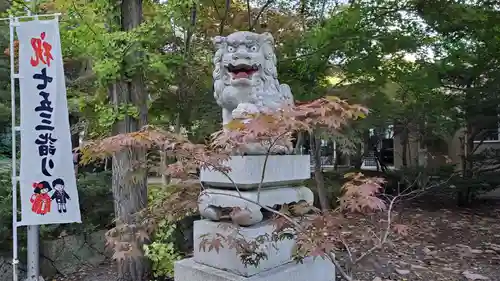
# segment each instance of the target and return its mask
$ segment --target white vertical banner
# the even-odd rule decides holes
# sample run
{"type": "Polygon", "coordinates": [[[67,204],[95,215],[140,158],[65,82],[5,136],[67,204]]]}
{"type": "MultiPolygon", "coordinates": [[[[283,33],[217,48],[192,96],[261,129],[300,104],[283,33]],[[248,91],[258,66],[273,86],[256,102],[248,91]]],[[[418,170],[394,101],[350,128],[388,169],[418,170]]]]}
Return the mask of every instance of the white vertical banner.
{"type": "Polygon", "coordinates": [[[65,78],[61,50],[58,19],[52,20],[39,20],[20,22],[16,28],[19,42],[19,63],[21,142],[20,186],[22,219],[18,225],[32,225],[53,224],[81,222],[80,208],[73,163],[69,117],[66,93],[65,78]]]}

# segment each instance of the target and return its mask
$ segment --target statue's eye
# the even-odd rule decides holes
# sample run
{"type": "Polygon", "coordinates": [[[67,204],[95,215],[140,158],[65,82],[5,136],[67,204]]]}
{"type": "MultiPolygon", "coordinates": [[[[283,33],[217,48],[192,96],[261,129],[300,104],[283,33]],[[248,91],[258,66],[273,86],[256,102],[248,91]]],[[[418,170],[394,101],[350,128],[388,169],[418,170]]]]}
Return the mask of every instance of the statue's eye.
{"type": "Polygon", "coordinates": [[[235,48],[231,46],[228,46],[227,49],[228,52],[234,52],[235,50],[235,48]]]}
{"type": "Polygon", "coordinates": [[[256,52],[258,49],[258,47],[254,45],[255,46],[251,46],[250,49],[252,52],[256,52]]]}

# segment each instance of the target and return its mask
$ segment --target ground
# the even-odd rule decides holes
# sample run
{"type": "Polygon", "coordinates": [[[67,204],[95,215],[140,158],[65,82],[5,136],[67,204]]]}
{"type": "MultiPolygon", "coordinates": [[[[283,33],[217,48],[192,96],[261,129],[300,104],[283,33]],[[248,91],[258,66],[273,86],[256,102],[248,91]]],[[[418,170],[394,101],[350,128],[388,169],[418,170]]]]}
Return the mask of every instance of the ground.
{"type": "MultiPolygon", "coordinates": [[[[484,280],[500,281],[500,201],[482,201],[477,203],[469,209],[457,208],[453,206],[453,200],[433,196],[422,198],[416,201],[406,203],[395,210],[395,223],[409,226],[407,236],[395,235],[390,237],[389,242],[384,249],[368,256],[352,269],[358,281],[383,281],[387,280],[400,281],[406,280],[441,281],[484,280]]],[[[117,281],[116,275],[109,263],[97,268],[84,268],[70,277],[60,277],[56,280],[73,281],[117,281]]],[[[362,220],[358,217],[353,216],[348,219],[351,231],[361,231],[373,223],[368,219],[362,220]]],[[[359,245],[350,246],[354,256],[363,252],[359,245]]],[[[341,259],[348,259],[348,252],[341,252],[336,255],[341,259]]],[[[373,217],[375,221],[382,217],[373,217]]]]}
{"type": "MultiPolygon", "coordinates": [[[[478,202],[473,208],[465,209],[442,206],[438,198],[422,198],[421,200],[407,204],[396,211],[400,218],[396,218],[394,223],[401,223],[409,227],[407,236],[394,236],[383,250],[369,256],[352,269],[359,281],[384,280],[420,280],[431,281],[490,280],[500,280],[500,207],[498,202],[478,202]]],[[[368,222],[351,221],[354,229],[368,226],[368,222]]],[[[338,257],[347,258],[348,253],[339,253],[338,257]]]]}

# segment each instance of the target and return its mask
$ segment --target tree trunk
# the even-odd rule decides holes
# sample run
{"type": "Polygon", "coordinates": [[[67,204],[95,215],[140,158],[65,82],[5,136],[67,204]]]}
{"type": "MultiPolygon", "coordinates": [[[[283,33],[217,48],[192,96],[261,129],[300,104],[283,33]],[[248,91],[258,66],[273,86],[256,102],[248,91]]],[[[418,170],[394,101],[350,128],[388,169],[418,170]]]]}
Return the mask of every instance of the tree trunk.
{"type": "Polygon", "coordinates": [[[407,126],[403,125],[401,136],[402,155],[402,167],[406,168],[408,165],[408,148],[409,144],[408,137],[408,130],[407,126]]]}
{"type": "Polygon", "coordinates": [[[71,139],[72,147],[73,149],[79,147],[79,137],[80,139],[79,131],[75,131],[73,130],[73,126],[77,125],[78,121],[78,117],[73,116],[75,115],[70,115],[69,118],[71,130],[71,139]]]}
{"type": "MultiPolygon", "coordinates": [[[[470,133],[473,127],[468,123],[465,135],[463,141],[463,151],[461,159],[462,165],[462,175],[465,183],[472,177],[473,162],[471,158],[471,153],[473,150],[473,138],[470,133]]],[[[463,184],[464,185],[459,187],[457,195],[457,201],[458,199],[457,205],[462,207],[467,206],[472,203],[473,197],[473,191],[468,184],[463,184]]]]}
{"type": "Polygon", "coordinates": [[[328,142],[327,146],[328,148],[328,161],[327,159],[328,165],[336,166],[335,165],[334,160],[335,152],[335,148],[333,140],[329,139],[328,142]]]}
{"type": "Polygon", "coordinates": [[[295,134],[297,134],[296,145],[295,143],[294,153],[297,154],[303,154],[302,148],[304,141],[304,132],[299,131],[295,134]]]}
{"type": "Polygon", "coordinates": [[[78,178],[78,174],[79,162],[80,157],[78,157],[79,153],[79,150],[76,155],[75,157],[75,148],[78,148],[80,144],[79,141],[79,131],[75,131],[73,127],[74,126],[78,123],[78,118],[73,115],[70,114],[69,117],[71,136],[71,140],[73,155],[75,177],[78,178]]]}
{"type": "Polygon", "coordinates": [[[354,167],[354,168],[359,170],[361,167],[363,163],[363,158],[368,155],[371,148],[370,143],[370,135],[368,130],[364,130],[362,133],[362,139],[363,137],[362,143],[358,145],[358,148],[355,154],[351,159],[351,163],[354,167]]]}
{"type": "MultiPolygon", "coordinates": [[[[132,225],[139,227],[140,224],[136,215],[140,211],[147,207],[147,169],[142,165],[146,163],[146,151],[141,149],[131,149],[114,154],[112,161],[112,169],[113,173],[112,188],[114,198],[115,216],[117,220],[117,224],[132,225]]],[[[129,77],[122,77],[122,81],[118,81],[110,87],[110,97],[115,109],[124,104],[130,104],[136,107],[140,113],[137,119],[127,115],[123,120],[117,121],[114,125],[113,134],[127,133],[136,131],[147,124],[147,98],[143,78],[143,74],[139,72],[129,77]]],[[[135,246],[138,253],[136,257],[128,256],[118,264],[119,280],[128,281],[149,281],[149,264],[142,251],[142,241],[137,241],[132,229],[127,229],[128,233],[121,234],[122,242],[129,242],[135,246]]],[[[121,5],[121,27],[123,31],[129,31],[139,26],[142,21],[142,0],[122,0],[121,5]]],[[[141,54],[134,54],[138,58],[141,54]]]]}
{"type": "MultiPolygon", "coordinates": [[[[474,152],[474,143],[473,143],[475,135],[473,132],[474,130],[474,125],[472,122],[475,116],[474,111],[469,107],[475,105],[473,96],[471,92],[471,88],[472,82],[467,85],[467,89],[465,93],[465,98],[466,104],[465,113],[466,129],[464,135],[462,146],[463,147],[462,160],[462,177],[464,178],[464,182],[467,183],[472,176],[473,161],[471,157],[474,152]]],[[[458,202],[457,202],[459,206],[467,206],[472,202],[474,190],[467,184],[462,185],[464,186],[459,187],[457,195],[458,202]]]]}
{"type": "Polygon", "coordinates": [[[168,162],[167,155],[165,151],[161,151],[160,153],[161,169],[161,179],[162,185],[164,188],[169,184],[171,179],[170,178],[166,173],[167,165],[168,167],[168,162]]]}
{"type": "Polygon", "coordinates": [[[340,162],[341,156],[342,158],[341,152],[339,147],[340,146],[335,143],[334,144],[334,160],[333,158],[334,164],[334,170],[338,172],[340,162]]]}
{"type": "Polygon", "coordinates": [[[314,176],[316,184],[320,205],[322,210],[330,210],[330,204],[328,196],[325,187],[324,177],[323,175],[321,163],[321,139],[317,136],[315,132],[313,132],[310,139],[311,149],[312,154],[314,161],[314,176]]]}

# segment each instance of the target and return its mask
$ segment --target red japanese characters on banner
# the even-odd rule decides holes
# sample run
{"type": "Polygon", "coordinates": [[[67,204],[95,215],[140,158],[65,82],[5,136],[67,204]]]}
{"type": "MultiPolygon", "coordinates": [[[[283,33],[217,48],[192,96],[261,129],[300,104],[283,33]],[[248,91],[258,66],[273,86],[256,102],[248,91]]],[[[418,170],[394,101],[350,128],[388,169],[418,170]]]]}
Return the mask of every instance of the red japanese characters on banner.
{"type": "Polygon", "coordinates": [[[45,32],[42,32],[39,38],[31,38],[31,45],[33,49],[34,53],[34,57],[31,57],[30,63],[34,67],[38,66],[40,62],[50,67],[50,62],[54,59],[51,52],[52,48],[51,44],[45,41],[45,36],[46,36],[45,32]]]}

